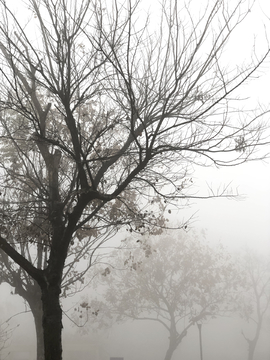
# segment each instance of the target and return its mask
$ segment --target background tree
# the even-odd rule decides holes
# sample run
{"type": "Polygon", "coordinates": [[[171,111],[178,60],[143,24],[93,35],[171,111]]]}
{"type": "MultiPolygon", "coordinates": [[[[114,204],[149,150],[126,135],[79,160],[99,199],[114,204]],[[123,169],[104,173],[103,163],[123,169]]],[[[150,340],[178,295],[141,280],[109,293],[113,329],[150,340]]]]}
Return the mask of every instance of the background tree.
{"type": "MultiPolygon", "coordinates": [[[[100,261],[100,256],[96,254],[98,248],[111,238],[117,229],[111,229],[105,232],[97,228],[90,231],[96,236],[92,237],[89,230],[87,232],[89,237],[78,240],[78,236],[73,239],[73,245],[69,252],[63,274],[62,289],[61,297],[71,296],[80,291],[88,285],[85,281],[85,274],[91,266],[100,261]],[[80,267],[76,266],[81,262],[80,267]]],[[[0,253],[0,283],[5,282],[14,288],[13,294],[21,296],[29,307],[33,315],[35,326],[37,343],[36,347],[37,351],[37,360],[44,360],[44,344],[42,322],[42,306],[40,290],[38,285],[24,270],[19,267],[15,267],[11,260],[4,253],[0,253]]],[[[35,263],[42,264],[47,260],[47,255],[46,251],[38,251],[38,253],[33,252],[31,258],[31,254],[33,247],[33,242],[41,229],[32,223],[29,227],[18,223],[16,227],[19,232],[23,231],[25,236],[32,239],[28,242],[24,243],[24,252],[28,254],[28,258],[35,263]]],[[[13,226],[13,238],[14,236],[15,223],[13,226]]],[[[34,245],[40,247],[40,242],[34,245]]],[[[104,257],[104,250],[102,255],[104,257]]],[[[85,233],[83,230],[81,233],[85,233]]]]}
{"type": "Polygon", "coordinates": [[[126,241],[123,249],[114,253],[112,263],[101,270],[96,285],[98,289],[99,296],[91,300],[85,298],[74,313],[78,320],[81,315],[85,321],[84,311],[89,318],[90,326],[94,322],[101,327],[108,326],[115,321],[122,321],[127,319],[138,320],[151,320],[159,323],[168,331],[169,345],[164,360],[170,360],[174,352],[187,334],[191,326],[207,318],[216,317],[232,310],[233,302],[237,287],[241,284],[241,274],[236,272],[236,268],[228,254],[222,247],[215,249],[211,248],[206,242],[198,237],[192,237],[179,233],[176,238],[174,233],[166,236],[161,235],[158,239],[153,237],[137,240],[138,247],[134,250],[135,239],[130,239],[126,241]]]}
{"type": "Polygon", "coordinates": [[[61,359],[62,312],[59,299],[63,282],[64,270],[68,254],[75,258],[79,250],[72,248],[83,240],[89,244],[89,232],[95,237],[95,231],[112,227],[117,231],[123,224],[129,230],[143,232],[156,226],[164,226],[159,216],[164,210],[164,203],[177,206],[188,196],[189,172],[193,165],[234,165],[250,159],[255,146],[263,143],[262,135],[264,127],[261,121],[262,112],[235,112],[236,104],[232,97],[234,92],[252,76],[265,59],[268,53],[244,68],[228,69],[222,61],[222,53],[235,28],[249,13],[249,6],[239,0],[232,6],[225,1],[211,1],[199,11],[192,13],[192,4],[179,6],[177,1],[164,1],[160,13],[160,28],[150,26],[148,17],[144,24],[139,2],[100,1],[84,0],[79,3],[69,0],[28,0],[29,21],[25,24],[19,21],[20,17],[8,8],[6,1],[1,0],[2,21],[0,25],[1,77],[0,87],[1,123],[1,227],[0,246],[3,263],[21,274],[25,273],[40,287],[46,360],[61,359]]]}
{"type": "MultiPolygon", "coordinates": [[[[115,235],[119,229],[121,225],[127,225],[127,230],[131,230],[130,223],[134,218],[133,211],[136,211],[136,194],[131,191],[125,196],[125,204],[130,205],[128,210],[121,202],[116,202],[106,209],[106,220],[103,216],[104,212],[101,208],[99,212],[98,221],[91,221],[91,228],[88,226],[78,229],[72,239],[68,255],[63,272],[61,287],[62,287],[62,297],[71,296],[80,291],[87,285],[85,282],[85,275],[90,267],[95,263],[100,261],[100,258],[105,255],[104,251],[98,255],[98,250],[107,241],[115,235]]],[[[11,201],[5,202],[3,209],[0,211],[2,218],[6,220],[6,224],[2,229],[6,236],[10,237],[12,242],[20,243],[21,252],[23,252],[30,262],[37,264],[38,268],[45,266],[48,259],[48,249],[44,243],[49,236],[46,221],[40,217],[35,218],[27,215],[24,208],[21,206],[21,212],[25,214],[25,221],[17,222],[16,217],[10,209],[11,201]],[[7,221],[12,229],[12,234],[8,234],[7,221]],[[11,216],[7,219],[7,213],[11,216]]],[[[38,284],[21,268],[16,266],[4,252],[0,254],[0,283],[5,282],[14,288],[14,294],[18,294],[26,301],[34,317],[37,340],[37,360],[43,360],[44,354],[42,320],[42,307],[40,290],[38,284]]],[[[16,160],[16,153],[12,147],[3,139],[5,146],[1,154],[1,163],[4,168],[9,161],[12,165],[9,171],[9,180],[12,186],[16,186],[16,174],[13,169],[18,169],[18,163],[16,160]]],[[[144,220],[144,231],[149,231],[156,234],[160,229],[154,229],[148,219],[154,220],[155,216],[152,211],[144,220]]],[[[21,195],[21,204],[26,204],[32,201],[32,194],[25,188],[21,195]]],[[[10,130],[13,128],[12,120],[17,122],[17,118],[13,119],[12,116],[8,117],[10,130]]],[[[161,213],[158,221],[160,225],[165,221],[161,213]]],[[[137,224],[140,229],[139,222],[134,221],[133,225],[137,224]]],[[[165,207],[161,204],[159,204],[160,210],[165,207]]],[[[41,166],[36,160],[35,166],[41,166]]],[[[7,193],[6,187],[3,191],[7,193]]]]}
{"type": "Polygon", "coordinates": [[[253,360],[257,344],[260,337],[265,317],[270,314],[270,261],[269,257],[257,254],[251,250],[246,250],[244,254],[240,257],[242,268],[246,276],[244,290],[238,300],[238,305],[240,308],[241,317],[245,319],[249,324],[247,332],[242,330],[243,336],[247,342],[248,346],[248,360],[253,360]]]}
{"type": "MultiPolygon", "coordinates": [[[[4,355],[4,350],[8,347],[8,343],[11,337],[13,332],[15,329],[14,327],[10,327],[8,321],[10,320],[8,319],[9,320],[2,322],[1,320],[0,325],[0,360],[4,360],[6,357],[6,355],[4,355]]],[[[17,326],[19,326],[18,324],[17,326]]]]}
{"type": "Polygon", "coordinates": [[[6,327],[2,326],[4,325],[2,323],[0,326],[0,359],[2,359],[3,350],[5,349],[7,340],[8,340],[9,336],[8,336],[6,327]]]}

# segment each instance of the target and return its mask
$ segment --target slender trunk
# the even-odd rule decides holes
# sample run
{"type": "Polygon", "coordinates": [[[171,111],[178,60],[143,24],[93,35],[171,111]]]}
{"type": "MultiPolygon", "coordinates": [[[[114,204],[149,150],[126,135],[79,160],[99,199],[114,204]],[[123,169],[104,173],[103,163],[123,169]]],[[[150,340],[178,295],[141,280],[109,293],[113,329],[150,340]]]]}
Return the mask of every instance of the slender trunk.
{"type": "Polygon", "coordinates": [[[169,346],[165,356],[164,360],[171,360],[172,357],[175,350],[176,350],[178,343],[177,345],[176,331],[171,331],[170,333],[169,342],[169,346]]]}
{"type": "Polygon", "coordinates": [[[256,345],[256,343],[253,339],[253,341],[250,341],[249,345],[248,360],[253,360],[254,356],[255,349],[256,345]]]}
{"type": "Polygon", "coordinates": [[[60,287],[56,286],[48,285],[48,287],[42,288],[42,295],[43,317],[44,346],[45,356],[45,360],[62,360],[62,342],[61,338],[62,328],[62,310],[60,304],[60,287]]]}
{"type": "Polygon", "coordinates": [[[199,337],[200,353],[200,359],[203,360],[203,356],[202,345],[202,325],[201,323],[197,323],[198,328],[199,332],[199,337]]]}
{"type": "Polygon", "coordinates": [[[255,351],[260,334],[262,325],[262,316],[258,316],[258,321],[255,335],[253,339],[251,340],[245,337],[248,343],[248,360],[253,360],[255,351]]]}
{"type": "Polygon", "coordinates": [[[177,347],[173,346],[173,343],[172,345],[170,341],[170,344],[165,356],[165,359],[163,360],[171,360],[171,359],[176,348],[177,347]]]}

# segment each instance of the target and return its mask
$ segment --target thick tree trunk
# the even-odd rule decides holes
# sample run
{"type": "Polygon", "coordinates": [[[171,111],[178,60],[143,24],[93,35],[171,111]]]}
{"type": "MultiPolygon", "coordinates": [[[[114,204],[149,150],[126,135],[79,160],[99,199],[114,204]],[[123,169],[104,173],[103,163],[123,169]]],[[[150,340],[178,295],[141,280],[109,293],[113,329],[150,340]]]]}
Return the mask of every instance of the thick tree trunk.
{"type": "Polygon", "coordinates": [[[43,329],[42,325],[43,311],[41,297],[41,291],[40,287],[36,281],[33,282],[29,282],[23,287],[20,282],[19,274],[14,274],[13,285],[15,284],[15,292],[23,298],[28,304],[31,310],[34,319],[36,335],[36,353],[37,355],[36,360],[44,360],[44,346],[43,329]]]}
{"type": "Polygon", "coordinates": [[[62,360],[62,342],[61,338],[62,328],[62,311],[59,298],[60,296],[60,286],[52,286],[48,285],[48,287],[42,288],[42,295],[43,317],[43,324],[44,342],[44,346],[45,360],[62,360]]]}
{"type": "Polygon", "coordinates": [[[32,300],[34,301],[28,301],[32,313],[34,318],[36,334],[36,343],[37,349],[36,347],[37,360],[43,360],[45,359],[44,354],[44,346],[43,327],[42,323],[43,315],[42,305],[41,298],[41,293],[39,288],[36,297],[37,298],[32,300]]]}

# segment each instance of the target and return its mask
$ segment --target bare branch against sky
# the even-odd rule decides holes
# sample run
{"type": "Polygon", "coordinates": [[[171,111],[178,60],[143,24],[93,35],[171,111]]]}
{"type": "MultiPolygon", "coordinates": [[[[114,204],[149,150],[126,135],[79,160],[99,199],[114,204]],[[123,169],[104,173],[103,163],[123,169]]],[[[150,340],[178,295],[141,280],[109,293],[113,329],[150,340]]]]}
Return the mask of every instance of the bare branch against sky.
{"type": "MultiPolygon", "coordinates": [[[[100,244],[123,227],[130,231],[157,232],[166,226],[165,210],[168,202],[181,207],[181,201],[189,197],[188,189],[192,186],[191,174],[195,164],[203,166],[229,166],[239,164],[256,157],[256,150],[268,142],[264,120],[265,108],[244,108],[239,96],[241,87],[255,76],[268,57],[268,45],[263,54],[252,53],[251,60],[247,65],[227,66],[223,60],[229,40],[249,13],[249,4],[245,1],[228,2],[224,0],[207,1],[201,9],[194,8],[193,2],[163,1],[157,16],[156,27],[151,26],[149,18],[141,10],[139,1],[55,0],[27,0],[28,21],[24,22],[10,9],[6,1],[0,0],[2,20],[0,26],[0,68],[1,204],[1,268],[9,270],[8,279],[12,285],[16,276],[16,286],[29,295],[29,288],[38,288],[42,302],[43,330],[46,360],[62,359],[61,333],[62,329],[62,313],[59,298],[64,281],[68,284],[67,269],[78,279],[73,264],[86,257],[89,268],[93,259],[93,253],[100,244]]],[[[228,196],[224,193],[213,196],[228,196]]]]}

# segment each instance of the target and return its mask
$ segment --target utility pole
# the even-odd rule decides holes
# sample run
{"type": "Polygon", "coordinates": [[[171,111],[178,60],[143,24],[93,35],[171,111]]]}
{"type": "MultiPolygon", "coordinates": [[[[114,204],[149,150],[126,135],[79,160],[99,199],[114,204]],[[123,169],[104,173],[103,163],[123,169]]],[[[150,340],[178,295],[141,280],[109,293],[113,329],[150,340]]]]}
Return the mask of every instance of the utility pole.
{"type": "Polygon", "coordinates": [[[202,325],[201,323],[197,323],[197,325],[199,330],[199,334],[200,350],[200,360],[203,360],[202,345],[202,334],[201,336],[202,325]]]}

